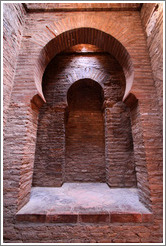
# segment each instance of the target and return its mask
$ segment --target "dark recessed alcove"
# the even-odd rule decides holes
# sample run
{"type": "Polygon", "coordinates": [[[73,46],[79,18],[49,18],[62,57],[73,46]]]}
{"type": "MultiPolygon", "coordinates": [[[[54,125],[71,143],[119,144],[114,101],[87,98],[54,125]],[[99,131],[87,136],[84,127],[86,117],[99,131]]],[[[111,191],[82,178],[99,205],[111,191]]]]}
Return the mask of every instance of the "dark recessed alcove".
{"type": "Polygon", "coordinates": [[[67,94],[68,105],[65,123],[66,122],[65,132],[66,140],[65,148],[66,146],[65,173],[65,182],[106,182],[105,173],[105,148],[104,125],[104,118],[102,108],[104,95],[102,87],[96,82],[92,80],[88,79],[84,79],[76,82],[70,87],[67,94]]]}

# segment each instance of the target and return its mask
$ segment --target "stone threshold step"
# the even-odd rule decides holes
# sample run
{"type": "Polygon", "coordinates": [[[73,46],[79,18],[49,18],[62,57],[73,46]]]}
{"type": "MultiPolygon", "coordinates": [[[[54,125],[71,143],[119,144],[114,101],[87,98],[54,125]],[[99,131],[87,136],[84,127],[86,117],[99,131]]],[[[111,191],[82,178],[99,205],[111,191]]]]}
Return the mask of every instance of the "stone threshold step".
{"type": "Polygon", "coordinates": [[[75,214],[71,214],[69,213],[67,214],[17,214],[16,216],[16,220],[20,222],[30,222],[51,223],[149,223],[153,221],[153,216],[151,213],[147,214],[136,214],[120,213],[122,214],[114,213],[93,213],[75,214]]]}
{"type": "Polygon", "coordinates": [[[54,223],[147,223],[153,221],[153,216],[147,208],[139,201],[138,190],[137,188],[111,188],[105,183],[65,183],[60,187],[32,187],[31,192],[30,200],[24,207],[20,209],[16,215],[16,220],[20,222],[31,222],[54,223]]]}

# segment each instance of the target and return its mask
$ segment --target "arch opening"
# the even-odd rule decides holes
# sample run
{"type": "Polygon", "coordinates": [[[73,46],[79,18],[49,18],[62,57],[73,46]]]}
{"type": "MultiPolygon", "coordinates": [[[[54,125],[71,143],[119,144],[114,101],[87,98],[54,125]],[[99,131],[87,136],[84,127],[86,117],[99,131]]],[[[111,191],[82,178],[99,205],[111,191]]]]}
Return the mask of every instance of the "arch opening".
{"type": "Polygon", "coordinates": [[[75,82],[75,83],[72,84],[68,90],[67,95],[68,108],[72,110],[73,111],[81,110],[90,111],[92,110],[97,111],[102,109],[102,105],[104,100],[104,93],[103,89],[100,84],[95,81],[91,79],[86,78],[75,82]]]}
{"type": "Polygon", "coordinates": [[[45,98],[43,94],[42,85],[42,77],[45,69],[48,64],[56,55],[65,50],[69,48],[78,44],[90,44],[94,45],[103,50],[113,55],[122,67],[125,75],[126,81],[126,86],[124,95],[123,100],[129,95],[133,82],[134,74],[133,64],[130,56],[128,52],[124,46],[115,38],[109,34],[97,29],[86,27],[82,28],[79,28],[66,31],[62,33],[53,39],[48,43],[46,45],[41,51],[35,66],[35,82],[37,89],[38,93],[45,102],[45,98]]]}
{"type": "MultiPolygon", "coordinates": [[[[125,48],[120,42],[110,35],[96,29],[90,28],[79,28],[64,32],[48,43],[41,52],[35,68],[35,80],[39,95],[45,100],[41,84],[43,73],[47,65],[55,55],[60,53],[62,51],[77,44],[93,44],[114,56],[121,66],[125,75],[126,83],[125,93],[124,94],[123,99],[133,105],[129,99],[128,96],[132,86],[134,73],[132,62],[129,54],[125,48]]],[[[54,130],[54,136],[51,131],[44,133],[48,134],[49,142],[59,143],[56,146],[50,145],[50,152],[46,151],[45,145],[42,146],[44,151],[49,153],[50,163],[45,157],[46,166],[42,166],[46,175],[44,182],[41,182],[46,186],[61,186],[67,179],[63,173],[63,169],[66,169],[64,158],[64,144],[59,142],[64,135],[65,128],[63,128],[64,112],[62,106],[66,102],[59,102],[63,104],[59,105],[50,104],[48,101],[48,105],[42,110],[49,109],[48,114],[51,120],[51,125],[47,119],[44,123],[48,123],[47,128],[52,130],[51,127],[55,125],[54,129],[58,129],[56,133],[54,130]],[[58,134],[63,134],[60,138],[58,134]],[[55,121],[56,117],[59,121],[55,121]],[[57,163],[55,164],[55,159],[57,163]],[[56,178],[57,184],[55,181],[56,178]]],[[[136,181],[135,179],[133,155],[132,139],[130,138],[129,144],[124,147],[124,143],[121,144],[122,150],[126,154],[123,158],[126,162],[125,164],[127,172],[131,165],[130,172],[125,178],[127,181],[132,175],[132,181],[128,186],[131,187],[135,187],[136,181]],[[131,163],[128,162],[130,156],[131,163]]],[[[126,117],[127,112],[123,104],[117,105],[111,110],[112,104],[105,104],[108,108],[106,117],[109,119],[111,114],[115,113],[115,120],[117,116],[123,120],[123,117],[128,119],[128,123],[124,125],[130,125],[129,117],[126,117]]],[[[116,187],[119,185],[119,177],[118,178],[118,182],[110,182],[115,175],[114,170],[115,162],[109,163],[107,159],[107,168],[111,176],[106,179],[109,184],[116,187]],[[112,174],[110,171],[112,167],[112,174]]],[[[112,146],[117,150],[119,146],[118,138],[122,139],[121,137],[124,132],[123,130],[119,131],[118,126],[116,130],[112,132],[107,136],[108,141],[113,135],[117,144],[112,143],[112,146]]],[[[70,109],[73,112],[80,111],[81,105],[75,108],[76,102],[79,104],[79,95],[74,102],[70,97],[68,98],[69,110],[67,115],[66,123],[68,122],[70,109]]],[[[97,105],[92,105],[87,109],[91,109],[101,110],[101,106],[103,102],[99,100],[97,105]]],[[[125,143],[131,132],[130,128],[123,137],[125,143]]],[[[35,106],[40,107],[40,104],[37,97],[34,97],[33,104],[35,101],[35,106]]],[[[121,187],[127,187],[125,180],[121,185],[121,187]]],[[[95,90],[98,95],[100,90],[96,88],[95,90]]],[[[112,125],[107,124],[107,128],[112,128],[112,125]]],[[[41,153],[41,146],[39,146],[39,156],[41,153]]],[[[124,173],[120,173],[120,177],[124,177],[124,173]]],[[[82,111],[88,111],[85,106],[82,111]]],[[[119,164],[124,166],[124,160],[119,164]]],[[[113,122],[116,127],[118,122],[113,122]]],[[[43,143],[45,143],[45,139],[43,137],[43,143]]],[[[107,145],[110,146],[109,140],[107,145]]],[[[83,173],[87,172],[84,169],[83,173]]],[[[45,120],[44,117],[40,119],[45,120]]],[[[45,127],[42,128],[45,131],[45,127]]],[[[115,157],[117,161],[117,156],[115,156],[115,157]]],[[[110,160],[112,159],[108,156],[110,160]]]]}
{"type": "Polygon", "coordinates": [[[92,80],[88,79],[84,79],[78,81],[71,85],[69,89],[67,94],[68,104],[68,108],[66,116],[65,132],[66,142],[66,150],[65,177],[64,182],[105,182],[105,148],[104,125],[104,119],[102,111],[103,99],[104,92],[101,86],[96,82],[92,80]]]}
{"type": "MultiPolygon", "coordinates": [[[[97,122],[100,119],[99,129],[101,129],[102,135],[102,158],[100,158],[102,167],[102,179],[97,177],[92,180],[100,180],[100,182],[106,182],[107,178],[104,178],[106,170],[105,155],[105,150],[104,146],[105,142],[104,131],[104,126],[105,116],[103,117],[105,107],[110,107],[119,101],[121,101],[124,93],[125,83],[125,77],[122,68],[115,58],[107,52],[99,51],[97,54],[93,52],[91,54],[87,53],[81,54],[68,54],[66,51],[58,55],[50,62],[45,71],[43,78],[43,90],[46,102],[40,109],[39,116],[35,158],[33,178],[33,186],[47,186],[45,187],[61,186],[65,180],[66,156],[66,146],[65,142],[66,138],[65,123],[67,123],[68,117],[63,117],[69,115],[64,113],[68,102],[68,111],[72,111],[73,114],[80,110],[86,114],[90,111],[89,118],[97,113],[100,116],[95,118],[97,119],[91,121],[97,122]],[[77,90],[77,96],[72,101],[72,96],[77,90]],[[80,103],[80,98],[83,98],[83,103],[80,103]]],[[[97,133],[97,129],[95,129],[95,125],[92,124],[92,132],[88,131],[89,136],[93,136],[93,132],[97,133]]],[[[85,125],[89,126],[88,119],[85,125]]],[[[82,127],[83,131],[87,127],[82,127]]],[[[96,153],[96,159],[98,154],[96,153]]]]}

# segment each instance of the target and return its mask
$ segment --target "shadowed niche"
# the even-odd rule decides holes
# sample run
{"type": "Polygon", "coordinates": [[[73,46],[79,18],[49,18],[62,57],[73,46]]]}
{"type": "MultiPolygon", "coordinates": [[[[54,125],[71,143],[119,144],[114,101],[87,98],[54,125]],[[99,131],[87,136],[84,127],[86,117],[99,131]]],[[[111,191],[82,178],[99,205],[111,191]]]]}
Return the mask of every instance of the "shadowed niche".
{"type": "Polygon", "coordinates": [[[78,181],[83,182],[105,182],[105,168],[104,127],[104,122],[102,110],[103,100],[103,89],[97,82],[87,79],[76,81],[71,87],[70,87],[67,94],[68,104],[68,109],[66,115],[66,154],[65,177],[65,181],[70,182],[74,182],[78,181]]]}

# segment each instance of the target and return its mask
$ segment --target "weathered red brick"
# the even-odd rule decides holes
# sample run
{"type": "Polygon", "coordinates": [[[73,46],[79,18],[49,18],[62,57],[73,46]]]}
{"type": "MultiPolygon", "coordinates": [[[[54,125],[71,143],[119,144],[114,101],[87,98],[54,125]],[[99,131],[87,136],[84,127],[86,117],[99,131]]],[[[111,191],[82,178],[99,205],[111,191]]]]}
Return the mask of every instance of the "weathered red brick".
{"type": "Polygon", "coordinates": [[[84,223],[108,223],[109,221],[109,214],[107,213],[98,213],[94,214],[89,213],[87,214],[79,214],[79,222],[84,223]]]}
{"type": "Polygon", "coordinates": [[[137,223],[142,222],[142,215],[140,214],[112,214],[111,212],[110,217],[111,223],[116,223],[114,222],[121,223],[137,223]]]}

